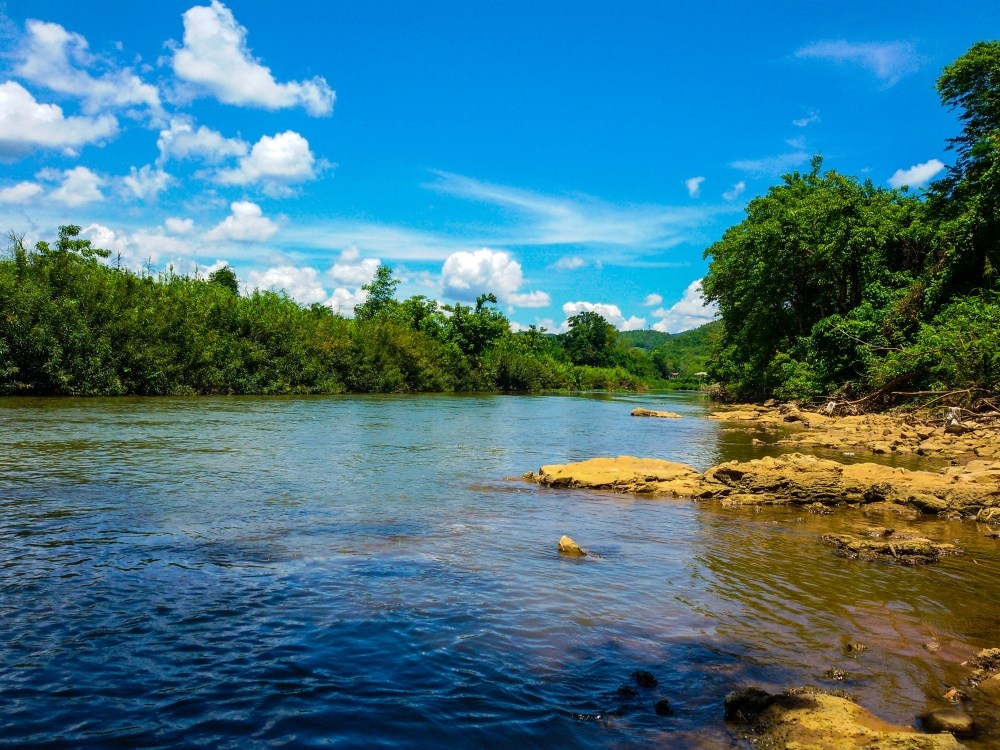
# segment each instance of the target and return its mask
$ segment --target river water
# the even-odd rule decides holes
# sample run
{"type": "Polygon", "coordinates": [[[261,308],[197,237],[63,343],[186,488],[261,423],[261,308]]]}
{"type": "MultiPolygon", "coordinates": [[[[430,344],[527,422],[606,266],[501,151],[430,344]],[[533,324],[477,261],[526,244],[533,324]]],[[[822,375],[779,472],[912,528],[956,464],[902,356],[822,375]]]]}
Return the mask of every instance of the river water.
{"type": "MultiPolygon", "coordinates": [[[[21,747],[550,747],[554,742],[587,748],[745,748],[722,721],[722,698],[738,685],[779,689],[803,684],[846,689],[883,719],[908,725],[964,675],[957,664],[985,646],[1000,646],[1000,544],[970,522],[901,521],[850,513],[819,516],[785,508],[729,509],[712,504],[538,488],[518,478],[542,464],[620,454],[659,457],[705,467],[777,451],[705,418],[708,406],[698,395],[480,396],[0,400],[0,744],[21,747]],[[843,560],[817,540],[821,533],[889,524],[916,528],[934,539],[957,540],[967,553],[918,569],[843,560]],[[562,533],[601,556],[567,560],[555,552],[562,533]],[[681,420],[634,419],[628,414],[635,405],[677,411],[681,420]],[[642,689],[629,680],[635,670],[649,670],[660,683],[642,689]],[[849,658],[842,647],[861,640],[869,650],[849,658]],[[674,715],[658,716],[653,704],[667,698],[674,715]],[[849,672],[841,683],[822,676],[831,667],[849,672]]],[[[991,747],[989,734],[969,746],[991,747]]]]}

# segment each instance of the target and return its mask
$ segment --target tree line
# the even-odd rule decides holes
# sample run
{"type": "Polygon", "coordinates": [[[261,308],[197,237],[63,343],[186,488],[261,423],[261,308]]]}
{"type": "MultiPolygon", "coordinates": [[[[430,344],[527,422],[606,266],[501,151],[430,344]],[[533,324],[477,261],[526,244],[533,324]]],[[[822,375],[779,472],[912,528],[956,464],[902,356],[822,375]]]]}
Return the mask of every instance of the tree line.
{"type": "Polygon", "coordinates": [[[514,333],[492,294],[481,295],[473,305],[443,305],[422,295],[396,300],[397,282],[390,267],[381,265],[365,289],[367,296],[349,319],[320,304],[301,306],[283,293],[257,290],[241,296],[236,272],[226,266],[203,278],[166,272],[135,271],[106,263],[108,253],[81,236],[80,226],[61,226],[58,241],[27,246],[23,238],[11,233],[8,250],[0,260],[0,394],[123,395],[258,394],[439,391],[516,391],[620,389],[634,390],[662,386],[664,373],[650,353],[632,346],[599,314],[585,311],[570,318],[568,332],[554,336],[536,328],[514,333]]]}
{"type": "Polygon", "coordinates": [[[813,157],[809,171],[786,174],[781,183],[748,204],[746,218],[705,251],[711,265],[702,285],[707,299],[718,303],[722,322],[709,369],[723,397],[755,401],[772,396],[805,401],[835,395],[877,408],[911,398],[948,398],[952,403],[987,404],[1000,389],[1000,94],[1000,41],[978,43],[943,71],[936,85],[943,104],[957,111],[963,130],[948,143],[957,156],[943,177],[921,193],[880,187],[834,171],[823,171],[822,158],[813,157]]]}

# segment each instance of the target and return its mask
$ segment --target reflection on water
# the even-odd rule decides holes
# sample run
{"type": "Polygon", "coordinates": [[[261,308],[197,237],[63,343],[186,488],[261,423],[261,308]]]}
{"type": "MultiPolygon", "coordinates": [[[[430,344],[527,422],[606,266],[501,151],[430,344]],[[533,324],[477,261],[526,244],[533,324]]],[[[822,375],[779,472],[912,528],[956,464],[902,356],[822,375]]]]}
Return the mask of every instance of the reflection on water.
{"type": "Polygon", "coordinates": [[[908,522],[934,538],[957,540],[969,553],[930,567],[909,569],[841,560],[816,540],[824,532],[887,522],[861,515],[822,517],[785,509],[726,509],[715,505],[543,490],[510,478],[546,463],[622,454],[660,457],[704,467],[769,452],[703,418],[708,407],[698,397],[651,395],[590,398],[468,396],[0,401],[0,723],[0,742],[22,746],[401,747],[542,747],[556,739],[588,747],[740,747],[721,724],[722,697],[737,684],[844,686],[884,718],[907,724],[961,675],[953,665],[999,639],[1000,544],[983,538],[972,523],[908,522]],[[566,532],[602,557],[572,561],[555,555],[555,541],[566,532]],[[682,412],[682,420],[633,419],[628,413],[636,405],[682,412]],[[636,668],[655,673],[657,688],[624,690],[636,668]],[[833,666],[850,672],[846,682],[829,685],[821,675],[833,666]],[[870,647],[855,659],[843,655],[842,644],[857,639],[870,647]],[[652,705],[668,697],[675,715],[657,717],[652,705]]]}

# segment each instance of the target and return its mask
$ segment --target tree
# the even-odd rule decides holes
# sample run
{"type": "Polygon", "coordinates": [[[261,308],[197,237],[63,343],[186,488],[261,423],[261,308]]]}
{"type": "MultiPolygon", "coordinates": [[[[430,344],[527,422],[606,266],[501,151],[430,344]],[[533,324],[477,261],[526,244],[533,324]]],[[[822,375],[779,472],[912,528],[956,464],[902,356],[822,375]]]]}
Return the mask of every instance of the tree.
{"type": "Polygon", "coordinates": [[[234,294],[239,294],[239,280],[235,272],[227,265],[209,274],[208,281],[211,283],[217,284],[229,290],[234,294]]]}
{"type": "Polygon", "coordinates": [[[392,268],[384,264],[379,264],[371,283],[361,286],[367,293],[367,298],[365,302],[354,307],[356,319],[363,321],[381,317],[390,311],[396,304],[394,297],[396,288],[401,281],[394,278],[392,268]]]}
{"type": "Polygon", "coordinates": [[[569,329],[563,336],[563,346],[573,364],[600,367],[608,366],[611,362],[611,358],[617,337],[617,330],[598,313],[591,311],[585,311],[568,318],[569,329]]]}
{"type": "Polygon", "coordinates": [[[59,227],[59,237],[54,249],[45,241],[36,242],[36,251],[45,257],[62,256],[70,256],[74,255],[89,260],[97,257],[106,258],[110,256],[110,251],[94,247],[89,239],[78,239],[82,229],[76,225],[65,225],[59,227]]]}

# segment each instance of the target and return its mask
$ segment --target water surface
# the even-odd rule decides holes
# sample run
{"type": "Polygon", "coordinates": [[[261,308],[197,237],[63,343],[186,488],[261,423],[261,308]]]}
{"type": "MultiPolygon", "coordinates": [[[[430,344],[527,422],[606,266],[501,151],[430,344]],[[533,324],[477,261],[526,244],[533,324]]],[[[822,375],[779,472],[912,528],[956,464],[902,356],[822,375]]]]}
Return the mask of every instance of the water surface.
{"type": "Polygon", "coordinates": [[[932,538],[958,540],[968,553],[933,566],[912,569],[843,560],[817,542],[819,534],[887,523],[858,514],[818,516],[787,509],[728,509],[715,505],[541,489],[515,478],[541,464],[620,454],[662,457],[704,468],[724,460],[775,452],[704,418],[708,406],[695,395],[482,397],[478,396],[0,400],[0,732],[0,743],[21,747],[544,747],[556,741],[587,747],[743,748],[721,723],[723,695],[742,683],[777,688],[806,684],[845,688],[885,719],[909,724],[963,675],[955,665],[982,647],[1000,644],[1000,546],[969,522],[910,522],[932,538]],[[602,556],[581,561],[558,557],[554,545],[564,533],[602,556]],[[637,405],[680,412],[682,420],[633,419],[628,412],[637,405]],[[656,689],[622,690],[638,668],[658,677],[656,689]],[[870,649],[856,658],[845,657],[841,646],[859,639],[870,649]],[[821,675],[833,666],[850,672],[846,683],[832,683],[821,675]],[[661,697],[670,700],[675,715],[659,717],[652,708],[661,697]]]}

